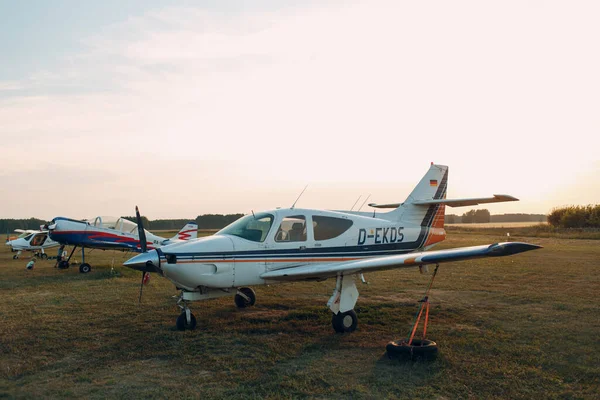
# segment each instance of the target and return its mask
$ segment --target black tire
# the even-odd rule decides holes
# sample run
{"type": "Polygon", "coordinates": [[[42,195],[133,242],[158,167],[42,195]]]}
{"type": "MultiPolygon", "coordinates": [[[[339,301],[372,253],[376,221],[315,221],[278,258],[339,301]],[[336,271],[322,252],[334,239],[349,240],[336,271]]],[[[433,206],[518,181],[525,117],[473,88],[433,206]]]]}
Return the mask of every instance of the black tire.
{"type": "Polygon", "coordinates": [[[433,360],[437,357],[438,349],[436,342],[425,339],[413,339],[410,347],[404,339],[396,341],[392,341],[385,347],[389,358],[398,358],[401,360],[433,360]]]}
{"type": "Polygon", "coordinates": [[[58,267],[60,269],[66,269],[70,266],[68,261],[64,260],[59,262],[58,267]]]}
{"type": "Polygon", "coordinates": [[[91,270],[91,268],[90,264],[86,263],[82,263],[79,268],[80,273],[89,273],[91,270]]]}
{"type": "Polygon", "coordinates": [[[176,321],[176,326],[178,330],[183,331],[187,329],[189,330],[193,330],[196,328],[197,322],[195,316],[192,314],[190,314],[190,322],[188,325],[187,320],[186,313],[182,312],[179,316],[176,321]]]}
{"type": "Polygon", "coordinates": [[[332,315],[332,325],[335,332],[340,333],[349,333],[355,331],[357,327],[358,321],[357,313],[353,310],[345,312],[332,315]]]}
{"type": "Polygon", "coordinates": [[[13,259],[18,259],[18,256],[17,255],[13,255],[13,259]]]}
{"type": "Polygon", "coordinates": [[[234,300],[235,303],[238,308],[243,308],[250,307],[254,305],[256,301],[256,297],[255,293],[253,289],[246,287],[245,287],[237,289],[249,298],[249,300],[245,299],[245,298],[238,294],[235,295],[234,300]]]}
{"type": "Polygon", "coordinates": [[[44,253],[43,252],[40,256],[41,259],[46,260],[48,259],[48,255],[44,253]]]}

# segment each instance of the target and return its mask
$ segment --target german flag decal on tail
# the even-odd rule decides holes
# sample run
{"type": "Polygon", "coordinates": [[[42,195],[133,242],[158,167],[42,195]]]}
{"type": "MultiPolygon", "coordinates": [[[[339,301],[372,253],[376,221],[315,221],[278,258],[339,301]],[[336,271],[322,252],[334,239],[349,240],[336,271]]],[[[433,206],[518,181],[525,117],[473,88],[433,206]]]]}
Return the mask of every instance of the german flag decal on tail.
{"type": "Polygon", "coordinates": [[[438,181],[436,180],[430,180],[430,186],[434,186],[432,187],[438,186],[438,181]]]}

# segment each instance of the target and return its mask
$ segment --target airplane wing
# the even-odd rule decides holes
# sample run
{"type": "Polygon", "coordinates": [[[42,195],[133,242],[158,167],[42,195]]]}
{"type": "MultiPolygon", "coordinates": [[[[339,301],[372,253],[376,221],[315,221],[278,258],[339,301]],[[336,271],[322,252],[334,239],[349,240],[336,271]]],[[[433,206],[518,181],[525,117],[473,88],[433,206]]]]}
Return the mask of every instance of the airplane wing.
{"type": "Polygon", "coordinates": [[[35,233],[39,231],[33,230],[27,230],[19,229],[15,229],[14,232],[19,233],[35,233]]]}
{"type": "Polygon", "coordinates": [[[402,255],[384,256],[338,263],[316,264],[305,266],[284,268],[266,272],[261,275],[261,279],[282,281],[293,280],[323,278],[335,277],[339,274],[352,274],[397,268],[410,267],[421,265],[457,261],[480,258],[506,256],[540,248],[542,246],[519,242],[504,242],[494,244],[434,251],[410,253],[402,255]]]}
{"type": "MultiPolygon", "coordinates": [[[[450,207],[454,207],[473,206],[481,204],[514,201],[518,201],[519,199],[509,195],[494,194],[493,197],[475,198],[451,199],[442,199],[420,200],[414,201],[410,204],[426,206],[437,204],[443,204],[450,207]]],[[[368,206],[376,208],[398,208],[402,203],[380,204],[370,203],[368,206]]]]}

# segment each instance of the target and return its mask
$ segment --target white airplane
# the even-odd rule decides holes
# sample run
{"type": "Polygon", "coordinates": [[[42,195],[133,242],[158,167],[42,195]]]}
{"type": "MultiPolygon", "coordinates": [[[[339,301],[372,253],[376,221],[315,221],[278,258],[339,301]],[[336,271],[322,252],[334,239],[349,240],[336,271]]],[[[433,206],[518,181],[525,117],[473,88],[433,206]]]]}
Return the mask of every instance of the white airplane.
{"type": "Polygon", "coordinates": [[[257,297],[249,286],[263,285],[303,280],[336,279],[335,289],[327,304],[332,312],[332,324],[335,332],[351,332],[356,329],[358,320],[354,308],[359,295],[355,284],[357,276],[364,282],[363,273],[397,268],[420,267],[425,265],[487,257],[505,256],[540,248],[540,246],[525,243],[509,242],[428,252],[431,247],[445,239],[444,214],[446,206],[455,207],[519,200],[508,195],[496,195],[492,197],[464,199],[446,199],[448,179],[448,166],[432,164],[429,170],[403,203],[383,204],[369,204],[377,209],[394,208],[388,212],[330,211],[294,208],[273,210],[245,216],[209,237],[145,252],[126,261],[123,265],[144,272],[157,272],[172,281],[181,292],[177,302],[182,311],[176,322],[177,329],[195,329],[196,321],[186,302],[234,295],[237,307],[253,306],[257,297]]]}
{"type": "Polygon", "coordinates": [[[98,217],[92,220],[76,220],[63,217],[55,217],[47,226],[51,239],[61,244],[74,246],[67,260],[62,260],[57,267],[64,269],[69,267],[69,262],[76,248],[80,247],[82,251],[82,262],[79,269],[81,273],[87,273],[91,271],[91,265],[85,262],[85,248],[108,250],[119,250],[140,252],[142,248],[156,248],[197,238],[197,232],[198,226],[196,222],[189,222],[174,236],[168,239],[153,234],[144,230],[143,245],[140,241],[138,225],[124,218],[106,217],[98,217]]]}
{"type": "Polygon", "coordinates": [[[58,246],[59,244],[48,237],[48,231],[30,230],[25,230],[17,229],[14,231],[21,234],[17,238],[7,241],[5,244],[11,247],[11,251],[16,251],[18,254],[13,255],[13,259],[18,259],[22,252],[23,251],[30,251],[39,252],[39,257],[46,259],[47,255],[44,250],[50,248],[58,246]]]}

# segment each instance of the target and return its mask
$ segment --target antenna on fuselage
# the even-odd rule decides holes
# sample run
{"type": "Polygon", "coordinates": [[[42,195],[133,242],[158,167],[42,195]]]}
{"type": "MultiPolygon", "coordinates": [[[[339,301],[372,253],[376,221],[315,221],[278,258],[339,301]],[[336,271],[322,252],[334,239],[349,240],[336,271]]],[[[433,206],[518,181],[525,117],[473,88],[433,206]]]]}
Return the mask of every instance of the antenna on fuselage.
{"type": "Polygon", "coordinates": [[[363,195],[359,195],[359,196],[355,202],[350,210],[351,211],[353,210],[355,206],[358,202],[362,196],[363,195]]]}
{"type": "Polygon", "coordinates": [[[252,216],[253,214],[254,219],[256,219],[255,215],[253,210],[251,210],[252,216]]]}
{"type": "Polygon", "coordinates": [[[360,211],[369,198],[371,194],[370,193],[361,205],[359,209],[356,211],[360,211]]]}
{"type": "Polygon", "coordinates": [[[308,186],[307,184],[300,194],[296,200],[291,207],[292,210],[295,206],[297,202],[300,198],[308,186]]]}

